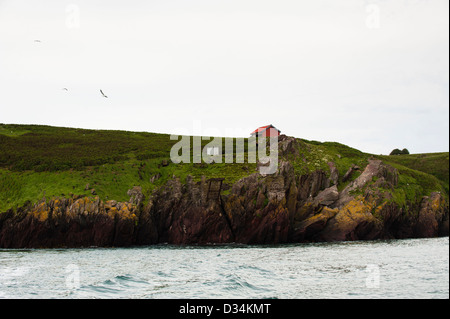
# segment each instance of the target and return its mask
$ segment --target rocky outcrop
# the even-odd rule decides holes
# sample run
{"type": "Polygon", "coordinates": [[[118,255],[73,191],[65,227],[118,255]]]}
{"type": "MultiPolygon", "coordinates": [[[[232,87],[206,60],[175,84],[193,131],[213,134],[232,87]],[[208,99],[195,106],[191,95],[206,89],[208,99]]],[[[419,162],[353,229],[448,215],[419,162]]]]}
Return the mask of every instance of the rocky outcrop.
{"type": "MultiPolygon", "coordinates": [[[[189,176],[183,181],[175,177],[146,197],[139,186],[128,190],[129,202],[102,201],[98,198],[57,198],[32,204],[0,214],[0,247],[16,248],[23,247],[71,247],[147,245],[159,243],[184,244],[230,243],[265,244],[318,241],[365,240],[383,238],[399,238],[448,236],[448,204],[440,193],[435,193],[402,207],[392,202],[392,191],[398,184],[398,171],[377,159],[369,159],[366,168],[351,167],[349,171],[360,170],[360,174],[346,185],[339,185],[339,173],[334,163],[328,162],[329,172],[319,170],[297,177],[291,164],[288,160],[280,160],[278,171],[272,175],[265,176],[255,173],[234,183],[226,195],[220,193],[220,187],[210,186],[219,179],[195,181],[189,176]],[[209,196],[214,188],[214,196],[209,196]]],[[[280,143],[281,154],[284,159],[291,154],[298,156],[298,140],[282,137],[280,143]]]]}
{"type": "Polygon", "coordinates": [[[133,238],[136,224],[138,220],[136,207],[130,203],[119,203],[115,201],[102,202],[98,197],[92,198],[85,197],[83,198],[59,198],[53,199],[48,202],[44,200],[34,205],[29,204],[15,211],[11,210],[5,213],[0,214],[0,246],[8,248],[41,247],[119,246],[127,246],[133,243],[133,238]]]}
{"type": "Polygon", "coordinates": [[[338,207],[342,207],[355,198],[352,194],[353,193],[358,190],[362,190],[369,184],[374,182],[370,189],[366,189],[367,193],[366,196],[371,195],[379,200],[385,200],[385,194],[380,194],[374,195],[373,189],[376,189],[380,187],[386,189],[392,189],[398,184],[398,171],[393,167],[383,164],[381,160],[369,159],[369,163],[359,177],[358,177],[348,185],[340,192],[338,201],[334,205],[338,207]]]}
{"type": "Polygon", "coordinates": [[[374,217],[372,213],[372,206],[360,199],[354,199],[338,210],[337,214],[330,219],[321,232],[315,235],[315,240],[324,241],[365,240],[374,239],[379,238],[382,228],[382,222],[374,217]]]}
{"type": "Polygon", "coordinates": [[[208,185],[205,179],[198,183],[194,183],[191,177],[188,177],[184,185],[179,179],[171,180],[154,194],[153,199],[145,209],[153,219],[156,227],[158,242],[166,242],[176,244],[193,244],[220,243],[233,241],[232,233],[227,218],[223,212],[220,200],[216,199],[207,200],[208,190],[208,185]]]}
{"type": "Polygon", "coordinates": [[[436,237],[443,233],[448,233],[448,211],[445,210],[445,205],[444,200],[440,193],[434,192],[429,197],[425,197],[422,199],[419,212],[414,230],[416,237],[436,237]]]}
{"type": "Polygon", "coordinates": [[[264,178],[260,178],[257,174],[253,174],[234,185],[231,194],[222,198],[225,214],[230,222],[230,226],[233,233],[235,242],[253,244],[260,243],[262,244],[287,242],[289,233],[289,210],[286,204],[286,181],[283,175],[277,175],[264,178]]]}
{"type": "Polygon", "coordinates": [[[142,188],[139,186],[134,186],[132,189],[128,190],[127,195],[131,197],[130,198],[129,202],[133,204],[134,205],[139,206],[145,199],[145,197],[143,193],[142,192],[142,188]]]}
{"type": "Polygon", "coordinates": [[[327,188],[324,190],[318,193],[313,202],[315,206],[321,205],[324,206],[330,206],[334,204],[339,198],[339,194],[338,189],[336,185],[332,185],[334,186],[327,188]]]}

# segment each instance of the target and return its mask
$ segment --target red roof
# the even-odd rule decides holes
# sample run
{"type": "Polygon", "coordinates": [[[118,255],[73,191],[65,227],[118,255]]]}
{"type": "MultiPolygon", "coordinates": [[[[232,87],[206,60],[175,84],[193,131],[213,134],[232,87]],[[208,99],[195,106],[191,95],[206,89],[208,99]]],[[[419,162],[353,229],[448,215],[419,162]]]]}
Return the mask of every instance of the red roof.
{"type": "Polygon", "coordinates": [[[250,134],[252,135],[260,132],[264,132],[266,130],[270,128],[272,128],[276,130],[280,133],[281,131],[279,130],[271,124],[269,125],[263,126],[258,128],[250,134]]]}
{"type": "Polygon", "coordinates": [[[266,130],[268,127],[272,126],[273,125],[265,125],[267,126],[263,126],[256,129],[256,130],[251,133],[252,134],[266,130]]]}

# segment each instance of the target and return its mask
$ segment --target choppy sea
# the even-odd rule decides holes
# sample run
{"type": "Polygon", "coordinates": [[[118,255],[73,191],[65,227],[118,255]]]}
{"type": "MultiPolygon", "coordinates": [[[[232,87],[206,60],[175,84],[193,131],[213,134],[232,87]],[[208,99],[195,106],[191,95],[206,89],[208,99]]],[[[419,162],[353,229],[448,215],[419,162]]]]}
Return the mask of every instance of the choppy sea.
{"type": "Polygon", "coordinates": [[[201,298],[276,298],[280,299],[333,298],[430,298],[449,299],[449,237],[442,238],[302,244],[267,246],[229,245],[191,246],[177,246],[165,245],[125,248],[43,249],[0,249],[0,298],[201,298]]]}

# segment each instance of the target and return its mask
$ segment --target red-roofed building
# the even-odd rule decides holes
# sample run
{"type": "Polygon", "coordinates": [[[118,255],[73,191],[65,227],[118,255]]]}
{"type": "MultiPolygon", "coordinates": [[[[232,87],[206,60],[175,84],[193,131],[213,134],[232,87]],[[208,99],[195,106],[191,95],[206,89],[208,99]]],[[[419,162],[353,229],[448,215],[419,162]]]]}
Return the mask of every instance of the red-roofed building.
{"type": "Polygon", "coordinates": [[[272,137],[279,136],[281,132],[281,131],[272,125],[267,125],[258,128],[250,134],[252,135],[250,136],[261,137],[272,137]]]}

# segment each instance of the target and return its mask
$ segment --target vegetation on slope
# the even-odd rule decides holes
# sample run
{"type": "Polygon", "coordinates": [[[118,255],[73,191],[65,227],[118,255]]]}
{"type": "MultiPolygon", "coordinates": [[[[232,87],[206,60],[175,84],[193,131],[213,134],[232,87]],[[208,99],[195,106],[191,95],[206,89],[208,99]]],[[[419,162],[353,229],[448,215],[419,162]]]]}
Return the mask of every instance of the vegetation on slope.
{"type": "MultiPolygon", "coordinates": [[[[148,193],[174,176],[184,181],[188,175],[193,176],[195,181],[199,181],[203,176],[210,178],[219,176],[225,178],[227,183],[231,183],[256,171],[256,164],[247,163],[228,165],[224,163],[207,164],[203,163],[190,163],[172,164],[170,160],[170,149],[178,141],[170,140],[170,135],[138,132],[91,130],[32,125],[8,125],[0,124],[0,211],[19,206],[27,201],[36,202],[44,197],[49,198],[57,196],[86,195],[96,194],[102,199],[112,199],[120,201],[128,201],[127,190],[137,185],[141,186],[144,193],[148,193]]],[[[211,141],[202,139],[202,147],[211,141]]]]}
{"type": "Polygon", "coordinates": [[[414,154],[408,155],[384,156],[379,156],[382,160],[387,162],[392,163],[398,164],[413,170],[420,171],[434,176],[441,181],[447,192],[449,191],[448,185],[449,183],[449,152],[443,153],[414,154]]]}
{"type": "MultiPolygon", "coordinates": [[[[203,178],[223,177],[229,186],[241,178],[256,172],[256,164],[248,163],[246,154],[244,163],[231,165],[223,163],[208,164],[202,163],[191,163],[173,164],[170,160],[170,149],[177,141],[170,140],[170,135],[140,132],[93,130],[32,125],[12,125],[0,124],[0,212],[22,205],[27,201],[35,202],[45,197],[97,194],[101,199],[128,200],[127,190],[137,185],[141,186],[145,194],[149,194],[153,189],[161,185],[174,176],[179,177],[183,182],[189,174],[197,181],[203,178]]],[[[445,191],[448,197],[448,153],[386,156],[377,156],[400,171],[399,184],[394,192],[394,197],[398,203],[403,204],[413,199],[429,194],[433,191],[445,191]]],[[[363,169],[367,164],[370,155],[339,143],[301,140],[297,156],[288,155],[285,159],[291,161],[298,176],[320,169],[328,173],[329,169],[328,162],[334,162],[339,171],[341,178],[353,164],[363,169]]],[[[344,187],[361,173],[357,172],[345,183],[340,182],[340,187],[344,187]]],[[[202,147],[211,141],[202,140],[202,147]]]]}

